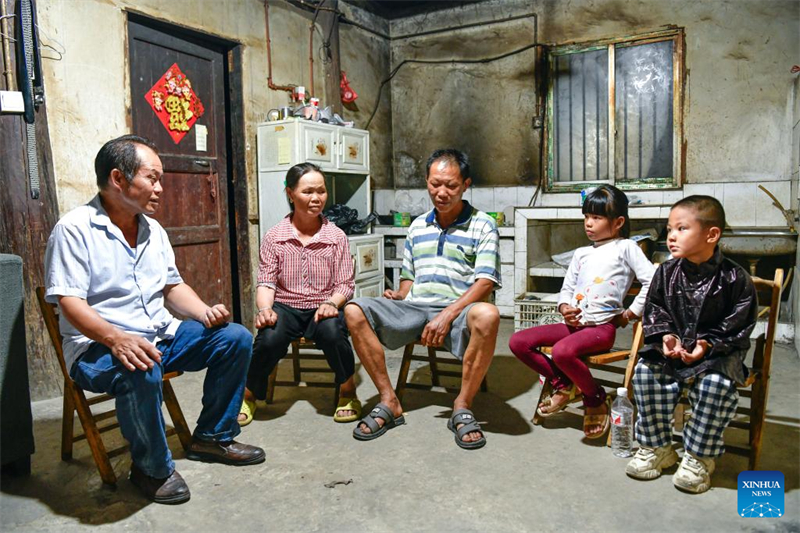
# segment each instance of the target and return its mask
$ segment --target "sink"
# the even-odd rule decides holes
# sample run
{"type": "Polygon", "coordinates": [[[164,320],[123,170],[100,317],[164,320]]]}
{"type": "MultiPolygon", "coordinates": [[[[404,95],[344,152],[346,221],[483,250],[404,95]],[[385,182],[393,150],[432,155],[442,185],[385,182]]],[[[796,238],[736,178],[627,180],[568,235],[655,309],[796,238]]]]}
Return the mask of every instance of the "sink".
{"type": "Polygon", "coordinates": [[[719,245],[722,252],[726,254],[733,254],[762,257],[767,256],[776,256],[796,253],[797,247],[797,234],[785,229],[731,229],[723,232],[719,245]]]}

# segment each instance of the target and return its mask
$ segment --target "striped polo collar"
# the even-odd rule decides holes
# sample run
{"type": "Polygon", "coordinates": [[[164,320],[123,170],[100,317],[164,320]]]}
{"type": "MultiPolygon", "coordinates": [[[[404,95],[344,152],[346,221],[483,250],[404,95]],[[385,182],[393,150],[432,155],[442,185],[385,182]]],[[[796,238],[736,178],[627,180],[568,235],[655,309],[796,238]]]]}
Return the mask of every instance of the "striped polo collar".
{"type": "MultiPolygon", "coordinates": [[[[473,209],[469,202],[465,200],[462,200],[462,209],[458,217],[451,226],[462,225],[468,222],[471,218],[473,213],[473,209]]],[[[429,225],[434,224],[439,225],[436,216],[437,211],[435,207],[428,214],[426,218],[426,224],[429,225]]]]}

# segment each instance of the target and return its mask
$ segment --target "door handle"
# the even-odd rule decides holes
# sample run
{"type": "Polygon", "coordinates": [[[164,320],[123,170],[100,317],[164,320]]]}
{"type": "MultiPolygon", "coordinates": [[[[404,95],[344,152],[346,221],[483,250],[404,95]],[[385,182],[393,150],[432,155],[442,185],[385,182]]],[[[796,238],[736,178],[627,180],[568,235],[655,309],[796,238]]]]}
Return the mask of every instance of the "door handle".
{"type": "Polygon", "coordinates": [[[206,180],[210,188],[210,194],[212,203],[215,203],[217,194],[216,186],[216,182],[215,175],[210,173],[206,176],[206,180]]]}
{"type": "Polygon", "coordinates": [[[194,163],[196,165],[204,167],[210,167],[210,162],[206,160],[195,160],[194,163]]]}

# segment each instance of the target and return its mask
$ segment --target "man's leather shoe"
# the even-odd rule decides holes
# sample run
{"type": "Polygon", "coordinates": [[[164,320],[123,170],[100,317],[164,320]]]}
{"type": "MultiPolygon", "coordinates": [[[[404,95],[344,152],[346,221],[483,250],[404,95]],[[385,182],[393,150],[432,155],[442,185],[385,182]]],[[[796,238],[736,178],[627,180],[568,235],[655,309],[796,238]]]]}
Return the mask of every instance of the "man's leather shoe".
{"type": "Polygon", "coordinates": [[[188,487],[181,475],[175,470],[166,478],[156,478],[148,476],[141,471],[135,464],[131,465],[130,480],[148,499],[157,503],[166,504],[179,504],[190,500],[190,492],[188,487]]]}
{"type": "Polygon", "coordinates": [[[219,442],[202,440],[194,437],[186,456],[188,459],[208,462],[217,462],[232,465],[240,466],[257,464],[265,461],[265,454],[264,450],[258,447],[241,443],[235,441],[219,442]]]}

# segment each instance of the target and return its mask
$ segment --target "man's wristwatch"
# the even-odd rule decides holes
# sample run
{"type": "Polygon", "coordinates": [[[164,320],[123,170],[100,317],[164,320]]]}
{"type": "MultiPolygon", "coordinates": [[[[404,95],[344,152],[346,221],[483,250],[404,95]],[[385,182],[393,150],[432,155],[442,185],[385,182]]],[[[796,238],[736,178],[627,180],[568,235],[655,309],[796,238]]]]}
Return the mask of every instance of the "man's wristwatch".
{"type": "Polygon", "coordinates": [[[272,308],[271,306],[267,306],[258,309],[257,313],[259,313],[266,310],[271,310],[272,308]]]}
{"type": "Polygon", "coordinates": [[[338,305],[334,302],[330,300],[327,300],[320,305],[320,306],[324,305],[328,305],[333,307],[338,310],[338,305]]]}

